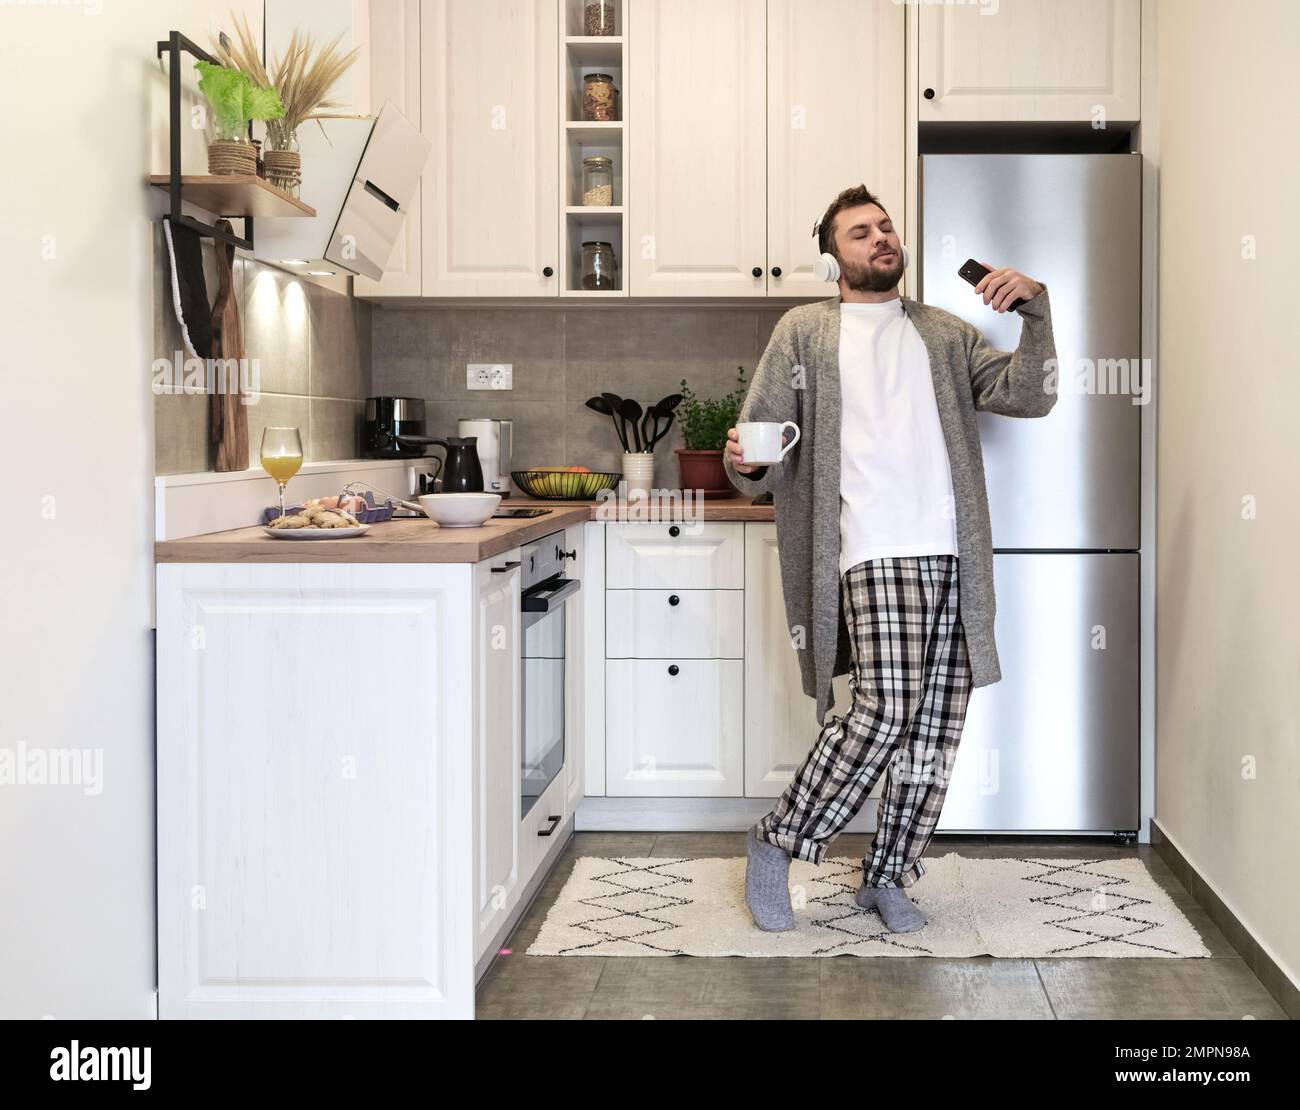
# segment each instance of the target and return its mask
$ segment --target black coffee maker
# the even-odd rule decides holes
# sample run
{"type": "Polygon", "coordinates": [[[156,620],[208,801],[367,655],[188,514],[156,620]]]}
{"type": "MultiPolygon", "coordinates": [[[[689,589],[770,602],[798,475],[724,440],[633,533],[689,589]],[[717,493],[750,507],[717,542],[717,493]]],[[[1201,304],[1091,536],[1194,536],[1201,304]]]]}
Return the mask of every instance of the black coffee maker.
{"type": "Polygon", "coordinates": [[[388,396],[375,396],[366,399],[362,440],[362,455],[367,458],[418,458],[424,455],[424,447],[417,445],[405,445],[397,441],[400,435],[422,436],[425,431],[425,402],[419,398],[388,396]]]}
{"type": "Polygon", "coordinates": [[[403,445],[412,447],[441,446],[445,449],[445,460],[441,469],[442,480],[440,493],[462,492],[484,492],[483,474],[476,446],[477,437],[431,437],[420,435],[396,435],[395,439],[403,445]]]}

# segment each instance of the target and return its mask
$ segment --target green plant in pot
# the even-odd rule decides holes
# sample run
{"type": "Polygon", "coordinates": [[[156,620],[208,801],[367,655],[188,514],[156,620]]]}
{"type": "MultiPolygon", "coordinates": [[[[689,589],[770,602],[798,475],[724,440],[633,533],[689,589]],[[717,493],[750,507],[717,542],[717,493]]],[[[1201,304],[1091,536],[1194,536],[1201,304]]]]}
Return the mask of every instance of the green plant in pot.
{"type": "Polygon", "coordinates": [[[738,492],[729,479],[724,466],[724,453],[728,430],[735,425],[747,391],[743,366],[739,366],[737,380],[740,384],[737,389],[717,400],[699,398],[690,388],[685,379],[681,380],[682,401],[677,413],[685,447],[677,449],[682,488],[703,490],[717,497],[734,497],[738,492]]]}
{"type": "Polygon", "coordinates": [[[195,65],[200,74],[199,88],[209,103],[213,115],[215,136],[208,149],[209,173],[215,175],[242,174],[257,174],[257,152],[248,135],[248,127],[251,120],[272,120],[283,116],[284,109],[275,88],[257,88],[246,74],[239,70],[199,60],[195,65]]]}
{"type": "Polygon", "coordinates": [[[268,181],[295,197],[300,196],[302,168],[297,129],[306,121],[348,117],[332,110],[345,105],[330,97],[330,92],[360,55],[361,46],[345,51],[342,46],[343,34],[318,47],[311,35],[293,30],[284,53],[274,58],[269,68],[263,65],[260,51],[247,19],[242,13],[231,12],[236,34],[234,41],[222,33],[214,44],[214,51],[223,62],[248,74],[257,88],[278,90],[284,111],[267,124],[264,162],[268,181]]]}

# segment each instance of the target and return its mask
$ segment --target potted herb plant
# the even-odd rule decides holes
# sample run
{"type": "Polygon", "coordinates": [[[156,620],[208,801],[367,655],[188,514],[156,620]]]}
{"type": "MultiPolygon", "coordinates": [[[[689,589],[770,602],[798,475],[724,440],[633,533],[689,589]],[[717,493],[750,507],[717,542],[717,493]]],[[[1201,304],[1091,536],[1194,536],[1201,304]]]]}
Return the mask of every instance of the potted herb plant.
{"type": "Polygon", "coordinates": [[[746,394],[745,370],[741,365],[738,376],[739,388],[717,400],[701,399],[691,390],[685,379],[681,380],[682,403],[679,410],[684,446],[677,450],[682,489],[701,489],[721,497],[735,496],[737,491],[728,478],[723,459],[728,430],[735,424],[746,394]]]}
{"type": "Polygon", "coordinates": [[[198,61],[195,68],[200,72],[199,88],[207,100],[213,113],[215,137],[208,147],[209,173],[213,175],[257,174],[257,153],[248,135],[248,125],[251,120],[271,120],[283,116],[284,110],[275,88],[256,88],[245,72],[205,61],[198,61]]]}
{"type": "Polygon", "coordinates": [[[264,159],[267,180],[295,197],[300,195],[301,161],[297,129],[307,120],[339,118],[339,113],[327,111],[342,106],[341,102],[329,99],[327,94],[360,54],[361,46],[345,53],[340,47],[342,34],[318,49],[312,37],[294,30],[284,54],[274,59],[268,72],[261,62],[261,56],[247,20],[242,14],[232,13],[238,41],[232,45],[224,34],[213,46],[218,57],[225,63],[246,72],[257,88],[278,90],[284,109],[279,116],[267,121],[264,159]]]}

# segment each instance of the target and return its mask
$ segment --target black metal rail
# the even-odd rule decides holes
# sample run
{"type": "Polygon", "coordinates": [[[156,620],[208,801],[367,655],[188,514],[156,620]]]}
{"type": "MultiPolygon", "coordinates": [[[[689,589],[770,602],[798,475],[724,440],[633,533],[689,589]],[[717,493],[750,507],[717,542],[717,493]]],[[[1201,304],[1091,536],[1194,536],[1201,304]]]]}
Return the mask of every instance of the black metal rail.
{"type": "MultiPolygon", "coordinates": [[[[165,53],[170,53],[169,94],[169,147],[170,179],[168,188],[170,201],[170,218],[173,225],[186,227],[202,235],[232,244],[238,248],[251,252],[254,244],[254,220],[252,216],[234,217],[243,219],[245,237],[241,238],[215,225],[206,224],[182,213],[181,167],[181,134],[180,111],[181,87],[181,55],[182,51],[213,64],[220,64],[219,60],[206,52],[178,31],[171,31],[168,40],[157,42],[157,56],[161,59],[165,53]]],[[[251,138],[252,126],[250,121],[249,132],[251,138]]]]}

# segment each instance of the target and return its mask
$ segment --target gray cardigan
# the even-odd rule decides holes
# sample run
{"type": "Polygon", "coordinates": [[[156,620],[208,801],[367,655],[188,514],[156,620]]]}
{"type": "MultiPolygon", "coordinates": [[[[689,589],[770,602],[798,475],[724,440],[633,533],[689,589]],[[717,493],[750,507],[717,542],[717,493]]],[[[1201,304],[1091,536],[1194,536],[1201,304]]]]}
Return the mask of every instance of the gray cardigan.
{"type": "MultiPolygon", "coordinates": [[[[725,456],[726,472],[739,490],[755,495],[772,490],[787,623],[798,656],[804,693],[815,699],[819,726],[833,703],[832,677],[851,671],[851,650],[840,590],[840,456],[841,402],[838,355],[841,296],[791,308],[778,322],[751,381],[738,421],[797,421],[802,438],[781,464],[768,465],[747,476],[736,473],[729,454],[725,456]]],[[[1016,417],[1045,416],[1057,399],[1056,355],[1047,288],[1015,310],[1024,318],[1019,344],[1014,353],[995,350],[975,327],[948,311],[902,296],[901,303],[926,345],[952,479],[958,544],[960,609],[975,688],[1002,678],[994,637],[995,602],[990,522],[976,409],[1016,417]]]]}

